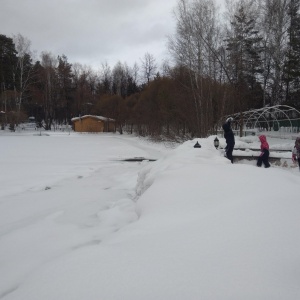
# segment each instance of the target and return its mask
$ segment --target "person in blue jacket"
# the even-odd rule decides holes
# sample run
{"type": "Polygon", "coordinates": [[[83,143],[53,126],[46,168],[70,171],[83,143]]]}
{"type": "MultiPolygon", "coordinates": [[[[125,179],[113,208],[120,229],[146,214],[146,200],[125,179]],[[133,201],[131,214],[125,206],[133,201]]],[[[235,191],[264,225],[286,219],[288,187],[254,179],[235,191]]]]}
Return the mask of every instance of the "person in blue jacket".
{"type": "Polygon", "coordinates": [[[233,164],[233,157],[232,153],[234,148],[235,143],[235,139],[234,134],[231,128],[231,124],[233,120],[232,116],[231,118],[230,116],[223,125],[222,127],[224,131],[224,137],[226,141],[225,154],[225,155],[233,164]]]}

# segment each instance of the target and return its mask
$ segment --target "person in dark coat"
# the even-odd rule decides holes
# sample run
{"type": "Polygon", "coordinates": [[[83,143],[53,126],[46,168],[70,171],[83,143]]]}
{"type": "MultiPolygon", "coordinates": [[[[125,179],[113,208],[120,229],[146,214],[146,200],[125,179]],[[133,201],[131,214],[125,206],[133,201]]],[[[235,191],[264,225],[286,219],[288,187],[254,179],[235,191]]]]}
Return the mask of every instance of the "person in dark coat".
{"type": "Polygon", "coordinates": [[[226,141],[225,154],[225,155],[233,164],[233,158],[232,154],[234,147],[235,143],[235,139],[234,134],[231,128],[231,123],[233,120],[233,118],[231,117],[226,120],[222,127],[224,131],[224,137],[226,141]]]}
{"type": "Polygon", "coordinates": [[[296,139],[294,148],[292,154],[292,159],[294,163],[298,162],[299,169],[300,171],[300,137],[297,137],[296,139]]]}
{"type": "Polygon", "coordinates": [[[261,143],[261,153],[259,157],[258,156],[257,165],[259,167],[263,166],[262,165],[263,162],[265,166],[265,168],[269,168],[270,166],[268,159],[269,161],[269,145],[266,139],[266,137],[265,135],[261,135],[260,134],[259,139],[261,143]]]}

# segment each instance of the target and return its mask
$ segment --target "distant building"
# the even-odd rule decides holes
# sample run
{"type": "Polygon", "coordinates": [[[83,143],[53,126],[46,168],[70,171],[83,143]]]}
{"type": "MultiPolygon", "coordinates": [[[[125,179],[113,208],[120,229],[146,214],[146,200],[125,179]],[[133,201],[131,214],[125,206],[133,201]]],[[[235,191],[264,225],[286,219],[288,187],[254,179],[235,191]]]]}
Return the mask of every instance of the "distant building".
{"type": "Polygon", "coordinates": [[[114,132],[115,130],[115,120],[113,119],[108,118],[100,116],[90,115],[84,115],[84,116],[72,118],[71,120],[72,122],[73,130],[76,132],[114,132]]]}

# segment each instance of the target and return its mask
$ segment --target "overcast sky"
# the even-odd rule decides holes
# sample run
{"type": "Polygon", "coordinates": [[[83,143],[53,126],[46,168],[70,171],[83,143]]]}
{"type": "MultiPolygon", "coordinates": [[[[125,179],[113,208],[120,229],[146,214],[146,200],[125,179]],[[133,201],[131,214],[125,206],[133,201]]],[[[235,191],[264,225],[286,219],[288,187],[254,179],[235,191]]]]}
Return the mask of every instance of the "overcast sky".
{"type": "Polygon", "coordinates": [[[179,0],[0,0],[0,33],[10,37],[19,33],[31,41],[31,50],[36,50],[37,59],[42,51],[52,52],[55,56],[65,54],[70,63],[79,63],[89,65],[96,69],[100,67],[101,63],[107,62],[112,68],[118,61],[125,62],[132,67],[135,62],[140,63],[146,52],[151,53],[159,64],[167,57],[167,35],[174,33],[175,21],[172,13],[179,0]]]}

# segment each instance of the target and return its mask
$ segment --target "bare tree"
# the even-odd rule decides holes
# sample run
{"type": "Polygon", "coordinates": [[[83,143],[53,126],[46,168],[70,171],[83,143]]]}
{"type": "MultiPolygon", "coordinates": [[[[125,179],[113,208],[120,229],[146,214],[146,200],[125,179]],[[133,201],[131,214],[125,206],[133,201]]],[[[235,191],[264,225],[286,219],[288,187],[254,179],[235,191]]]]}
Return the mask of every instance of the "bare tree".
{"type": "Polygon", "coordinates": [[[131,73],[134,81],[138,86],[139,78],[139,67],[137,63],[134,63],[134,65],[131,70],[131,73]]]}
{"type": "Polygon", "coordinates": [[[112,92],[112,74],[111,69],[107,62],[101,64],[100,77],[100,81],[99,90],[100,94],[111,94],[112,92]]]}
{"type": "Polygon", "coordinates": [[[52,123],[55,118],[55,106],[57,98],[57,82],[58,82],[56,74],[56,69],[58,62],[57,58],[53,54],[49,52],[42,52],[41,57],[41,65],[43,68],[44,72],[42,80],[43,80],[43,84],[44,88],[43,92],[44,108],[44,114],[45,130],[51,130],[52,123]]]}
{"type": "Polygon", "coordinates": [[[142,65],[142,70],[143,76],[147,81],[147,83],[149,83],[152,77],[156,74],[157,68],[156,60],[155,59],[153,55],[147,52],[148,53],[145,53],[144,57],[141,61],[142,65]]]}
{"type": "Polygon", "coordinates": [[[96,96],[97,76],[90,66],[83,65],[75,62],[72,66],[74,82],[75,96],[75,114],[80,115],[86,114],[90,114],[93,109],[94,104],[96,96]]]}
{"type": "Polygon", "coordinates": [[[119,61],[114,67],[112,71],[113,89],[114,93],[119,96],[124,96],[126,95],[127,85],[126,70],[126,66],[125,66],[119,61]]]}
{"type": "MultiPolygon", "coordinates": [[[[194,0],[190,2],[186,0],[180,0],[175,11],[175,16],[177,24],[175,36],[169,38],[169,50],[175,59],[176,64],[186,68],[189,73],[189,83],[187,87],[191,89],[193,97],[195,117],[197,121],[197,132],[200,136],[205,134],[209,126],[210,120],[213,116],[208,112],[212,110],[212,94],[208,94],[204,95],[204,85],[203,79],[206,77],[217,78],[218,67],[222,66],[222,62],[217,52],[220,43],[219,28],[217,21],[217,9],[214,0],[194,0]]],[[[205,85],[207,87],[207,82],[205,85]]]]}

